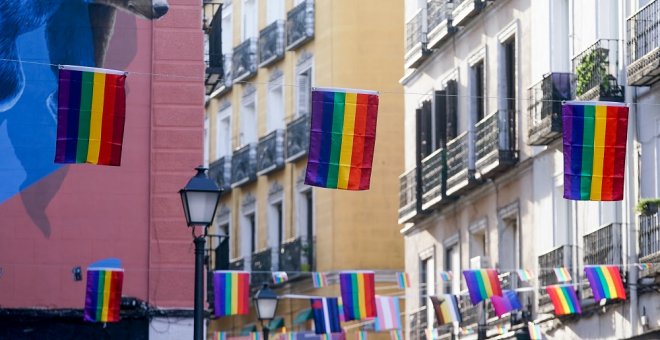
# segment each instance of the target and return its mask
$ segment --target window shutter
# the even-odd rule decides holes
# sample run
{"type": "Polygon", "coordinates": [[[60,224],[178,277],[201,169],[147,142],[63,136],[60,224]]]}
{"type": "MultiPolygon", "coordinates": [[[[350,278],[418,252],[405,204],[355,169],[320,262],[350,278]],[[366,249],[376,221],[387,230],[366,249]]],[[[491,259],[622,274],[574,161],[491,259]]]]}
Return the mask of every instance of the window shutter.
{"type": "Polygon", "coordinates": [[[432,118],[432,104],[430,100],[428,100],[423,102],[421,107],[422,113],[422,128],[421,133],[422,141],[421,150],[422,152],[421,157],[422,159],[429,155],[433,150],[433,146],[432,133],[433,129],[432,118]]]}
{"type": "Polygon", "coordinates": [[[422,111],[420,107],[415,110],[416,114],[416,134],[415,132],[416,140],[416,154],[415,152],[416,160],[416,164],[418,168],[421,165],[422,155],[422,111]]]}
{"type": "Polygon", "coordinates": [[[442,148],[446,145],[447,139],[447,104],[446,89],[441,91],[435,91],[434,100],[434,126],[435,142],[434,149],[442,148]]]}
{"type": "Polygon", "coordinates": [[[454,80],[449,80],[446,85],[446,128],[446,138],[447,142],[452,140],[456,138],[458,134],[457,128],[458,122],[458,99],[457,82],[454,80]]]}
{"type": "Polygon", "coordinates": [[[298,116],[306,115],[309,114],[310,103],[311,83],[310,70],[305,72],[298,75],[298,116]]]}

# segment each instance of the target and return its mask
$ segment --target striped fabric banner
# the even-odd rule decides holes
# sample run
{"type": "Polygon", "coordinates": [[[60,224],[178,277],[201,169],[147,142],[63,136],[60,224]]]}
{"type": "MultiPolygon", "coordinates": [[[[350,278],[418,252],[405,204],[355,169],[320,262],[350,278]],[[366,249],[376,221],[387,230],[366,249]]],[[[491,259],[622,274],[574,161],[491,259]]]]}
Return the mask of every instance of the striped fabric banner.
{"type": "Polygon", "coordinates": [[[518,268],[517,273],[521,281],[526,282],[528,282],[535,277],[533,275],[529,270],[524,269],[519,269],[518,268]]]}
{"type": "Polygon", "coordinates": [[[331,298],[314,298],[310,300],[314,318],[315,332],[317,334],[335,333],[341,331],[341,327],[339,317],[339,310],[337,298],[331,298]]]}
{"type": "Polygon", "coordinates": [[[305,184],[322,187],[352,190],[365,190],[369,189],[375,142],[379,98],[377,92],[373,91],[331,88],[312,88],[312,104],[310,138],[305,184]]]}
{"type": "Polygon", "coordinates": [[[564,267],[560,267],[558,268],[554,268],[554,271],[558,282],[567,282],[572,280],[572,278],[568,269],[564,267]]]}
{"type": "Polygon", "coordinates": [[[555,309],[555,313],[557,316],[573,314],[581,314],[581,308],[576,293],[575,288],[571,285],[552,285],[545,288],[550,297],[552,303],[555,309]]]}
{"type": "Polygon", "coordinates": [[[439,325],[442,325],[454,322],[460,323],[462,321],[460,311],[458,307],[458,300],[456,296],[452,294],[445,294],[440,298],[435,296],[431,296],[430,299],[434,308],[435,313],[439,325]]]}
{"type": "Polygon", "coordinates": [[[58,111],[57,134],[55,158],[55,163],[84,163],[119,166],[121,161],[126,105],[125,86],[126,72],[105,69],[75,66],[61,66],[59,71],[58,90],[58,111]]]}
{"type": "Polygon", "coordinates": [[[396,272],[397,278],[398,287],[402,289],[409,288],[410,288],[410,281],[408,273],[404,272],[398,272],[397,274],[396,272]]]}
{"type": "Polygon", "coordinates": [[[374,322],[374,331],[384,331],[394,329],[401,329],[400,311],[399,300],[397,297],[380,297],[380,296],[375,299],[376,304],[377,316],[374,322]]]}
{"type": "Polygon", "coordinates": [[[574,200],[615,201],[623,200],[623,189],[625,162],[628,119],[628,107],[621,103],[603,102],[571,102],[563,105],[563,142],[564,164],[564,198],[574,200]]]}
{"type": "Polygon", "coordinates": [[[595,301],[599,302],[603,300],[611,300],[615,299],[622,300],[626,300],[626,293],[622,281],[618,267],[613,265],[603,265],[599,266],[588,266],[584,268],[585,273],[592,289],[595,301]]]}
{"type": "Polygon", "coordinates": [[[84,320],[92,322],[118,322],[120,318],[120,309],[124,270],[120,268],[87,268],[87,281],[84,314],[84,320]]]}
{"type": "Polygon", "coordinates": [[[542,340],[543,336],[539,325],[535,323],[531,322],[528,322],[528,329],[530,336],[530,340],[542,340]]]}
{"type": "Polygon", "coordinates": [[[340,287],[343,305],[345,321],[359,320],[376,317],[375,294],[375,276],[374,272],[342,272],[340,275],[340,287]]]}
{"type": "Polygon", "coordinates": [[[494,295],[502,296],[502,292],[498,275],[497,270],[493,269],[480,269],[478,270],[467,270],[463,271],[472,304],[475,305],[482,301],[487,299],[494,295]]]}
{"type": "Polygon", "coordinates": [[[247,315],[249,311],[249,283],[250,273],[242,271],[213,271],[215,303],[215,317],[221,317],[231,315],[247,315]]]}
{"type": "Polygon", "coordinates": [[[314,288],[320,288],[324,287],[328,285],[327,280],[325,273],[319,272],[313,272],[312,274],[313,284],[314,288]]]}

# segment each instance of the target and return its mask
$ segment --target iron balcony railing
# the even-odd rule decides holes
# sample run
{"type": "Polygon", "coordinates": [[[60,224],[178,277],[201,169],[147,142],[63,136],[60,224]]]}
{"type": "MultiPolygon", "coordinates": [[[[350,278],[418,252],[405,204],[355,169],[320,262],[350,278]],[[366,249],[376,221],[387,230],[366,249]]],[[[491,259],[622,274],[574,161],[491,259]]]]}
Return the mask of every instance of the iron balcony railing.
{"type": "Polygon", "coordinates": [[[245,260],[242,258],[238,258],[236,259],[232,259],[229,263],[229,270],[238,270],[240,271],[245,270],[245,260]]]}
{"type": "Polygon", "coordinates": [[[231,155],[227,155],[220,158],[210,164],[208,173],[210,178],[214,180],[220,189],[223,190],[223,194],[231,191],[231,175],[232,159],[231,155]]]}
{"type": "Polygon", "coordinates": [[[550,73],[545,75],[541,81],[531,87],[528,91],[528,122],[529,126],[528,131],[528,145],[546,145],[561,135],[562,131],[562,111],[561,107],[562,101],[573,99],[573,93],[571,85],[574,77],[571,73],[550,73]]]}
{"type": "Polygon", "coordinates": [[[399,193],[400,199],[398,219],[399,224],[403,224],[408,222],[415,217],[418,212],[417,191],[417,183],[416,168],[412,168],[400,176],[399,175],[400,191],[399,193]]]}
{"type": "Polygon", "coordinates": [[[427,31],[426,26],[426,8],[420,8],[417,14],[410,19],[406,24],[406,52],[410,53],[413,49],[421,47],[419,45],[426,42],[426,35],[427,31]]]}
{"type": "Polygon", "coordinates": [[[294,161],[307,154],[309,139],[309,119],[307,115],[302,115],[287,124],[286,131],[286,161],[290,162],[294,161]]]}
{"type": "Polygon", "coordinates": [[[270,133],[260,138],[257,147],[257,175],[263,175],[282,168],[284,167],[284,130],[275,130],[270,133]]]}
{"type": "Polygon", "coordinates": [[[447,143],[447,176],[446,191],[447,195],[453,195],[469,187],[472,182],[474,174],[474,169],[471,169],[470,160],[468,150],[468,132],[466,131],[459,135],[459,136],[447,143]]]}
{"type": "Polygon", "coordinates": [[[639,255],[640,261],[647,262],[651,262],[648,260],[655,260],[660,258],[660,211],[658,211],[654,214],[650,215],[643,215],[639,217],[640,224],[639,239],[639,245],[640,253],[639,255]]]}
{"type": "Polygon", "coordinates": [[[446,174],[446,153],[444,149],[438,149],[422,160],[421,165],[422,209],[425,210],[431,207],[442,200],[445,195],[446,174]]]}
{"type": "Polygon", "coordinates": [[[501,274],[499,274],[499,278],[501,283],[501,288],[505,290],[514,290],[522,286],[519,277],[516,272],[505,272],[501,274]]]}
{"type": "MultiPolygon", "coordinates": [[[[623,264],[622,247],[622,229],[620,223],[611,223],[595,231],[583,236],[583,263],[585,266],[590,265],[619,265],[623,264]]],[[[594,296],[591,288],[587,286],[581,286],[582,295],[581,298],[584,299],[594,296]]],[[[579,274],[586,280],[584,273],[579,274]]],[[[618,268],[624,268],[622,266],[618,268]]],[[[624,279],[626,278],[622,275],[624,279]]]]}
{"type": "Polygon", "coordinates": [[[417,309],[410,313],[409,319],[410,323],[410,330],[411,338],[415,340],[426,340],[426,330],[428,326],[428,314],[426,305],[421,307],[417,309]]]}
{"type": "MultiPolygon", "coordinates": [[[[554,268],[565,267],[571,274],[573,270],[572,260],[573,252],[573,247],[570,245],[562,245],[538,257],[539,273],[538,277],[539,287],[543,287],[558,283],[554,269],[554,268]]],[[[539,289],[539,305],[548,304],[550,300],[544,287],[539,289]]]]}
{"type": "Polygon", "coordinates": [[[295,272],[305,272],[314,270],[313,262],[314,242],[304,241],[299,237],[286,241],[280,247],[280,256],[279,269],[280,271],[295,272]]]}
{"type": "Polygon", "coordinates": [[[451,19],[452,2],[448,0],[429,0],[427,3],[428,31],[431,32],[442,23],[446,21],[451,19]]]}
{"type": "Polygon", "coordinates": [[[269,65],[278,60],[282,59],[284,56],[284,30],[285,24],[284,20],[276,20],[260,31],[259,36],[259,66],[264,67],[269,65]]]}
{"type": "Polygon", "coordinates": [[[231,184],[232,188],[254,181],[257,177],[256,170],[256,146],[253,144],[248,144],[233,152],[232,163],[232,175],[231,184]]]}
{"type": "Polygon", "coordinates": [[[458,300],[459,305],[459,309],[461,313],[462,322],[459,324],[463,327],[475,324],[478,322],[480,304],[476,305],[472,305],[467,289],[460,292],[458,300]]]}
{"type": "Polygon", "coordinates": [[[253,253],[251,259],[251,266],[252,270],[251,277],[251,284],[254,286],[260,285],[264,283],[270,283],[272,279],[272,251],[270,247],[266,249],[259,252],[253,253]]]}
{"type": "Polygon", "coordinates": [[[287,50],[292,50],[297,48],[307,42],[313,39],[315,28],[315,17],[314,0],[304,0],[287,13],[286,31],[287,37],[287,50]]]}
{"type": "Polygon", "coordinates": [[[232,73],[234,83],[244,80],[256,75],[257,71],[257,40],[254,38],[249,38],[234,48],[233,52],[232,73]]]}
{"type": "Polygon", "coordinates": [[[473,17],[478,14],[481,9],[485,6],[486,0],[453,0],[453,9],[452,14],[454,25],[465,25],[468,19],[473,17]]]}
{"type": "Polygon", "coordinates": [[[222,51],[222,35],[221,22],[222,14],[221,8],[218,8],[214,15],[208,28],[205,32],[206,36],[206,42],[207,46],[205,46],[206,53],[205,58],[207,65],[205,72],[205,82],[206,94],[209,95],[215,88],[219,82],[223,81],[224,72],[223,67],[224,67],[222,51]]]}
{"type": "Polygon", "coordinates": [[[476,160],[476,170],[484,177],[489,177],[516,163],[518,156],[517,150],[516,121],[516,110],[501,110],[487,116],[476,124],[476,138],[475,142],[476,160]]]}
{"type": "Polygon", "coordinates": [[[573,72],[576,76],[576,96],[581,100],[623,101],[623,86],[618,85],[616,77],[618,70],[618,55],[619,41],[615,39],[601,39],[573,58],[572,62],[573,66],[573,72]]]}
{"type": "Polygon", "coordinates": [[[627,80],[629,85],[638,86],[649,86],[660,80],[660,1],[652,1],[645,6],[627,20],[627,56],[628,60],[627,73],[627,80]]]}

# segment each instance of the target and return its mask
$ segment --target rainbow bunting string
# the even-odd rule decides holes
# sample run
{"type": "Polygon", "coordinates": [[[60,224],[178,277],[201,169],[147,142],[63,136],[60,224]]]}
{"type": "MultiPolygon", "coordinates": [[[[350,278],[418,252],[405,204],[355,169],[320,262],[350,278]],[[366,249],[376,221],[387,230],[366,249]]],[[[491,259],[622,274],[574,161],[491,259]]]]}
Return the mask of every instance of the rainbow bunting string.
{"type": "Polygon", "coordinates": [[[533,277],[532,273],[528,270],[524,269],[519,269],[518,268],[517,273],[521,281],[525,282],[529,282],[533,277]]]}
{"type": "Polygon", "coordinates": [[[530,339],[533,340],[542,340],[543,338],[541,330],[539,325],[532,322],[528,322],[528,330],[530,335],[530,339]]]}
{"type": "Polygon", "coordinates": [[[545,288],[550,297],[552,303],[555,309],[555,313],[557,316],[574,314],[581,314],[581,308],[576,293],[575,288],[571,285],[552,285],[545,288]]]}
{"type": "Polygon", "coordinates": [[[626,293],[622,281],[618,266],[609,265],[607,266],[603,265],[601,266],[588,266],[584,268],[588,280],[593,292],[595,301],[598,302],[604,299],[611,300],[613,299],[626,300],[626,293]]]}
{"type": "Polygon", "coordinates": [[[478,270],[467,270],[463,271],[472,304],[475,305],[480,302],[489,298],[494,295],[502,296],[502,292],[497,271],[494,269],[482,269],[478,270]]]}
{"type": "Polygon", "coordinates": [[[628,119],[628,108],[621,103],[599,102],[572,102],[563,105],[563,142],[564,164],[564,198],[574,200],[618,201],[623,199],[623,187],[628,119]]]}
{"type": "Polygon", "coordinates": [[[312,88],[312,96],[311,125],[308,157],[305,184],[322,187],[352,190],[365,190],[369,189],[375,141],[378,105],[379,101],[378,93],[373,91],[340,89],[332,88],[312,88]]]}
{"type": "Polygon", "coordinates": [[[400,330],[391,330],[390,332],[390,336],[391,340],[403,340],[402,331],[400,330]]]}
{"type": "Polygon", "coordinates": [[[409,274],[404,272],[398,272],[397,275],[397,279],[398,287],[402,289],[406,288],[410,288],[410,283],[409,274]]]}
{"type": "Polygon", "coordinates": [[[357,340],[367,340],[367,332],[365,331],[358,331],[357,334],[357,340]]]}
{"type": "Polygon", "coordinates": [[[441,299],[435,296],[431,296],[430,299],[434,308],[437,320],[439,325],[442,325],[454,322],[460,323],[462,321],[460,311],[458,307],[458,301],[456,296],[452,294],[444,294],[441,299]]]}
{"type": "Polygon", "coordinates": [[[638,263],[637,266],[638,267],[640,271],[644,271],[649,269],[650,267],[650,263],[638,263]]]}
{"type": "Polygon", "coordinates": [[[58,90],[57,134],[55,156],[55,163],[84,163],[119,166],[121,161],[125,114],[126,109],[125,82],[126,76],[124,72],[97,68],[74,66],[61,66],[59,71],[58,90]]]}
{"type": "Polygon", "coordinates": [[[241,271],[213,271],[215,302],[215,316],[219,317],[231,315],[247,315],[249,311],[249,281],[250,273],[241,271]]]}
{"type": "Polygon", "coordinates": [[[453,273],[450,271],[443,271],[439,273],[439,274],[441,281],[446,282],[447,282],[451,281],[453,277],[453,273]]]}
{"type": "Polygon", "coordinates": [[[285,282],[288,281],[288,276],[286,272],[273,272],[272,275],[273,280],[274,284],[280,284],[285,282]]]}
{"type": "Polygon", "coordinates": [[[213,339],[216,340],[227,340],[227,333],[225,332],[214,332],[214,336],[213,339]]]}
{"type": "Polygon", "coordinates": [[[558,267],[560,268],[554,268],[554,271],[558,282],[567,282],[572,280],[570,273],[567,268],[563,267],[558,267]]]}
{"type": "Polygon", "coordinates": [[[123,269],[111,268],[88,268],[87,273],[87,281],[84,314],[84,320],[92,322],[115,322],[119,321],[120,315],[120,307],[124,272],[123,269]]]}
{"type": "Polygon", "coordinates": [[[327,286],[327,278],[325,274],[320,272],[313,272],[312,274],[313,284],[314,288],[321,288],[327,286]]]}
{"type": "Polygon", "coordinates": [[[340,287],[344,313],[344,317],[345,321],[360,320],[368,318],[376,317],[375,288],[374,272],[342,272],[340,275],[340,287]]]}

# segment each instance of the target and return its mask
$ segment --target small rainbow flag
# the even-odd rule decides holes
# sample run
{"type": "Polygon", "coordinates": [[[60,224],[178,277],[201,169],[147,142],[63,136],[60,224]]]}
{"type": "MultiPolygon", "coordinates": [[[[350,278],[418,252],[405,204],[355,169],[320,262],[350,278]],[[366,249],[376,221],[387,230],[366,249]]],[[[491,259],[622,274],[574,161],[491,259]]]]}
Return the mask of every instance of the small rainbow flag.
{"type": "Polygon", "coordinates": [[[249,337],[250,337],[251,340],[258,340],[262,337],[260,337],[260,333],[256,332],[251,332],[249,337]]]}
{"type": "Polygon", "coordinates": [[[405,272],[398,272],[397,275],[397,279],[398,287],[402,289],[406,288],[410,288],[410,283],[409,274],[405,272]]]}
{"type": "Polygon", "coordinates": [[[650,267],[650,263],[638,263],[637,266],[640,271],[644,271],[649,269],[650,267]]]}
{"type": "Polygon", "coordinates": [[[321,288],[327,286],[327,278],[325,274],[326,273],[318,272],[313,272],[312,274],[313,284],[314,288],[321,288]]]}
{"type": "Polygon", "coordinates": [[[126,73],[121,71],[79,66],[61,66],[59,71],[58,90],[58,109],[57,134],[55,156],[55,163],[88,163],[93,164],[119,166],[121,161],[126,105],[125,87],[126,73]]]}
{"type": "Polygon", "coordinates": [[[227,340],[227,333],[225,332],[214,332],[213,340],[227,340]]]}
{"type": "Polygon", "coordinates": [[[529,282],[533,277],[532,273],[528,270],[524,269],[519,269],[518,268],[517,273],[521,281],[525,282],[529,282]]]}
{"type": "Polygon", "coordinates": [[[120,315],[120,309],[124,270],[120,268],[87,268],[87,282],[84,315],[84,320],[92,322],[115,322],[119,321],[120,315]]]}
{"type": "Polygon", "coordinates": [[[496,325],[496,330],[499,335],[502,335],[508,332],[508,327],[504,324],[500,324],[496,325]]]}
{"type": "Polygon", "coordinates": [[[453,277],[453,273],[450,271],[443,271],[439,273],[439,274],[441,281],[446,282],[447,282],[451,281],[453,277]]]}
{"type": "Polygon", "coordinates": [[[598,302],[604,299],[611,300],[613,299],[626,300],[626,293],[622,281],[618,267],[613,265],[602,265],[600,266],[586,266],[584,269],[588,280],[593,292],[595,301],[598,302]]]}
{"type": "Polygon", "coordinates": [[[431,296],[430,299],[435,311],[436,317],[439,325],[442,325],[454,322],[460,323],[462,321],[460,311],[458,307],[458,301],[456,296],[452,294],[443,294],[442,300],[435,296],[431,296]]]}
{"type": "Polygon", "coordinates": [[[367,332],[365,331],[358,331],[357,334],[357,340],[367,340],[367,332]]]}
{"type": "Polygon", "coordinates": [[[273,272],[272,275],[273,280],[274,284],[280,284],[285,282],[288,281],[288,276],[286,272],[280,272],[282,271],[278,272],[273,272]]]}
{"type": "Polygon", "coordinates": [[[436,334],[435,329],[427,328],[425,328],[425,332],[426,338],[428,340],[432,340],[437,339],[437,338],[436,334]]]}
{"type": "Polygon", "coordinates": [[[474,334],[474,328],[472,327],[460,327],[459,330],[460,334],[463,335],[467,335],[474,334]]]}
{"type": "Polygon", "coordinates": [[[215,316],[219,317],[231,315],[247,315],[249,311],[249,283],[250,273],[242,271],[213,271],[215,302],[215,316]]]}
{"type": "Polygon", "coordinates": [[[545,288],[550,297],[552,303],[555,309],[555,313],[557,316],[574,314],[581,314],[581,308],[576,293],[575,288],[571,285],[552,285],[545,288]]]}
{"type": "Polygon", "coordinates": [[[563,267],[558,267],[560,268],[554,268],[554,271],[558,282],[567,282],[572,280],[570,273],[567,268],[563,267]]]}
{"type": "Polygon", "coordinates": [[[391,330],[390,332],[390,336],[391,340],[403,340],[402,330],[391,330]]]}
{"type": "Polygon", "coordinates": [[[376,317],[375,290],[375,276],[374,272],[342,272],[340,275],[340,287],[343,305],[345,321],[359,320],[376,317]]]}
{"type": "Polygon", "coordinates": [[[493,269],[480,269],[478,270],[467,270],[463,271],[472,304],[475,305],[480,302],[489,298],[494,295],[502,296],[502,292],[498,275],[497,270],[493,269]]]}
{"type": "Polygon", "coordinates": [[[312,88],[312,97],[311,125],[308,157],[305,184],[322,187],[352,190],[365,190],[369,189],[375,142],[379,98],[377,92],[373,91],[332,88],[312,88]]]}
{"type": "Polygon", "coordinates": [[[528,322],[528,330],[530,335],[530,339],[533,340],[542,340],[543,336],[539,325],[532,322],[528,322]]]}
{"type": "Polygon", "coordinates": [[[601,102],[571,102],[562,105],[563,119],[564,186],[564,198],[574,200],[619,201],[623,199],[623,189],[625,162],[628,119],[628,107],[621,103],[601,102]]]}

